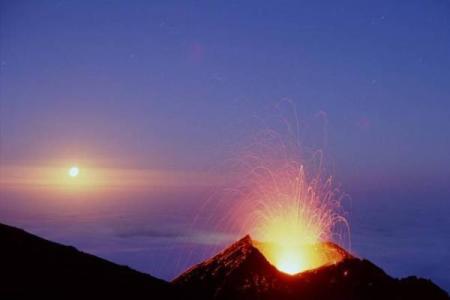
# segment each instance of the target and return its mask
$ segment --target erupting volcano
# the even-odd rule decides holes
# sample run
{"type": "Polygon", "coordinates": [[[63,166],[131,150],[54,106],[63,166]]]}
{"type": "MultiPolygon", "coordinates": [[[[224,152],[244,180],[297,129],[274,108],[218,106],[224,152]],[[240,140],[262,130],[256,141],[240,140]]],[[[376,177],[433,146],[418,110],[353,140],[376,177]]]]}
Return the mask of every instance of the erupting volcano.
{"type": "Polygon", "coordinates": [[[329,254],[322,262],[326,263],[337,257],[339,261],[334,264],[326,265],[294,275],[289,275],[273,266],[259,250],[250,236],[246,236],[213,257],[193,267],[182,274],[172,282],[174,286],[183,291],[192,299],[235,299],[263,299],[267,300],[280,299],[290,300],[299,299],[365,299],[448,299],[447,294],[428,280],[411,277],[399,280],[391,277],[368,260],[356,258],[340,247],[332,243],[326,243],[316,244],[314,250],[322,255],[329,254]]]}
{"type": "Polygon", "coordinates": [[[343,258],[338,252],[332,251],[326,246],[328,242],[350,245],[350,232],[341,203],[345,195],[337,188],[332,176],[328,175],[324,166],[323,152],[319,150],[313,151],[308,155],[301,147],[295,138],[286,139],[281,135],[272,131],[259,137],[259,142],[244,155],[244,170],[240,170],[242,182],[238,189],[238,207],[234,213],[243,217],[244,221],[240,230],[240,234],[250,234],[254,240],[254,244],[271,264],[281,271],[288,274],[294,274],[327,265],[334,264],[343,258]]]}
{"type": "Polygon", "coordinates": [[[208,300],[226,299],[241,300],[255,299],[268,300],[323,299],[333,300],[341,299],[352,300],[385,299],[400,300],[423,299],[444,300],[448,299],[447,293],[429,281],[412,277],[398,280],[391,277],[370,262],[354,257],[335,244],[331,243],[320,244],[321,251],[338,255],[342,259],[335,264],[321,267],[294,275],[289,275],[280,271],[268,262],[264,256],[256,247],[250,236],[246,236],[213,257],[189,269],[170,283],[76,250],[74,247],[69,247],[45,240],[21,230],[0,223],[0,242],[2,246],[0,260],[1,267],[0,272],[0,298],[9,299],[56,298],[73,299],[97,298],[148,299],[159,299],[176,300],[185,299],[208,300]]]}
{"type": "Polygon", "coordinates": [[[325,170],[322,151],[313,151],[309,159],[301,150],[298,141],[290,145],[283,142],[280,136],[271,132],[256,143],[256,149],[250,149],[244,157],[242,165],[244,169],[236,177],[240,182],[236,187],[231,189],[233,198],[238,200],[231,219],[238,222],[241,232],[245,236],[221,252],[184,272],[171,283],[196,299],[375,299],[447,299],[447,295],[429,281],[412,277],[401,279],[392,278],[371,262],[354,256],[337,244],[350,245],[350,228],[345,216],[345,212],[341,204],[346,196],[335,184],[333,178],[325,170]]]}
{"type": "Polygon", "coordinates": [[[252,234],[259,241],[256,245],[269,261],[281,271],[292,274],[334,263],[343,259],[340,255],[324,246],[324,242],[331,240],[333,228],[340,222],[345,224],[345,219],[335,212],[338,201],[333,201],[334,193],[333,194],[331,178],[323,183],[317,178],[311,183],[307,181],[303,166],[294,165],[287,170],[282,170],[281,174],[276,176],[280,180],[284,180],[283,184],[278,182],[275,187],[268,186],[270,190],[259,197],[269,197],[257,213],[252,234]]]}

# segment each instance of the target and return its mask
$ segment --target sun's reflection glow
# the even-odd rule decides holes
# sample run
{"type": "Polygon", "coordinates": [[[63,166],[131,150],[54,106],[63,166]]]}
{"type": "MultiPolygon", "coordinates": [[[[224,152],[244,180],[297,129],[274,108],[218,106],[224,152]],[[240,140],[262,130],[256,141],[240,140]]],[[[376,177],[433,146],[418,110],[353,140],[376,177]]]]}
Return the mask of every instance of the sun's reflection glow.
{"type": "Polygon", "coordinates": [[[69,172],[69,176],[74,177],[78,176],[78,175],[80,171],[80,169],[76,166],[74,166],[70,168],[68,174],[69,172]]]}

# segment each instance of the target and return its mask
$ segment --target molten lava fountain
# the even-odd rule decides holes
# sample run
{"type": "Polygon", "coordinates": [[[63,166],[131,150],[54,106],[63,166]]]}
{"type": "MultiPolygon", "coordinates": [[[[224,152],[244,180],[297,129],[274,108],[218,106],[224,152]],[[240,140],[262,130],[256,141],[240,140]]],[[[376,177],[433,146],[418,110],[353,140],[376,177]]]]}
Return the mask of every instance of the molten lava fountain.
{"type": "MultiPolygon", "coordinates": [[[[245,222],[244,229],[257,241],[256,245],[269,261],[281,271],[290,274],[295,274],[303,271],[338,262],[343,258],[340,253],[332,250],[327,241],[341,242],[346,238],[349,242],[349,226],[342,214],[341,200],[344,195],[334,184],[331,176],[323,176],[322,157],[322,151],[315,151],[309,161],[310,168],[314,170],[314,176],[307,176],[306,167],[299,162],[298,152],[294,157],[284,143],[275,153],[273,143],[264,143],[272,152],[268,155],[257,155],[253,152],[245,159],[247,166],[252,166],[245,182],[245,186],[242,190],[240,209],[244,209],[250,217],[245,222]]],[[[260,149],[264,150],[259,143],[260,149]]],[[[277,138],[276,143],[280,144],[277,138]]]]}
{"type": "Polygon", "coordinates": [[[303,166],[299,166],[298,170],[284,170],[281,174],[277,174],[278,181],[284,181],[284,183],[279,182],[276,187],[265,187],[271,189],[259,197],[269,197],[262,200],[260,209],[256,211],[252,236],[259,241],[258,246],[268,260],[280,270],[289,274],[293,274],[325,265],[337,262],[340,258],[338,253],[329,252],[322,242],[332,240],[334,227],[340,223],[345,223],[345,219],[336,213],[339,203],[335,198],[338,191],[333,189],[331,178],[324,182],[316,181],[308,182],[304,172],[303,166]]]}

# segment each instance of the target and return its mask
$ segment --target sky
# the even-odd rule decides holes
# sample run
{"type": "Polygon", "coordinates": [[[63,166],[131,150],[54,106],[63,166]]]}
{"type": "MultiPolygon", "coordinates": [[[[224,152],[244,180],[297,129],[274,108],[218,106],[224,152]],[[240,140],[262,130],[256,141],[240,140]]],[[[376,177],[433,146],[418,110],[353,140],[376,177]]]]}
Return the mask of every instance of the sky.
{"type": "Polygon", "coordinates": [[[171,265],[167,253],[173,251],[179,258],[199,244],[207,248],[219,237],[210,232],[197,232],[190,245],[175,243],[182,235],[176,225],[191,224],[202,205],[222,183],[227,160],[239,154],[239,148],[249,143],[259,130],[269,128],[280,115],[280,102],[290,122],[300,122],[305,144],[324,148],[330,160],[330,171],[351,198],[348,208],[354,251],[373,260],[395,275],[418,274],[435,280],[449,289],[448,271],[450,224],[447,217],[450,212],[450,2],[442,1],[95,1],[0,1],[0,221],[25,228],[39,234],[168,279],[202,256],[171,265]],[[72,164],[80,166],[80,180],[76,185],[63,175],[72,164]]]}

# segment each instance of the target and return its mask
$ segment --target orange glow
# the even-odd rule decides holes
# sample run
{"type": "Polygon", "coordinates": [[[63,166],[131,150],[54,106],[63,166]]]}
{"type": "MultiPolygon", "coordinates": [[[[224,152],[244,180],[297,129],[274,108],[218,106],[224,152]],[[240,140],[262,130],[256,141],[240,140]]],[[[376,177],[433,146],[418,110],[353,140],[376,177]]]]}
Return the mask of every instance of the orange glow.
{"type": "Polygon", "coordinates": [[[169,171],[162,170],[148,169],[105,168],[96,166],[92,163],[84,162],[81,169],[81,165],[74,165],[68,169],[67,162],[57,162],[46,165],[14,166],[0,166],[0,189],[16,189],[23,191],[34,189],[44,189],[50,192],[66,193],[81,192],[95,192],[107,189],[120,189],[124,190],[151,189],[158,187],[172,187],[176,188],[181,187],[206,186],[216,184],[221,182],[221,177],[199,172],[169,171]]]}
{"type": "Polygon", "coordinates": [[[276,268],[285,273],[292,275],[327,265],[335,264],[345,258],[346,254],[338,248],[329,243],[304,244],[292,245],[287,246],[275,243],[255,243],[256,247],[260,250],[269,262],[273,264],[276,268]]]}
{"type": "Polygon", "coordinates": [[[315,214],[320,213],[316,211],[314,207],[298,207],[295,202],[290,205],[280,206],[277,208],[272,208],[269,214],[270,217],[260,224],[256,231],[256,236],[261,240],[267,242],[259,244],[259,248],[268,260],[281,271],[290,274],[295,274],[302,271],[318,267],[327,263],[326,258],[315,245],[320,242],[327,229],[328,224],[321,223],[321,218],[316,218],[315,214]]]}
{"type": "Polygon", "coordinates": [[[308,270],[335,263],[342,259],[342,255],[323,246],[323,242],[340,239],[337,231],[344,228],[348,231],[348,225],[345,219],[339,214],[341,193],[333,186],[331,178],[321,179],[320,174],[309,179],[306,175],[303,166],[290,161],[279,168],[270,167],[260,168],[256,171],[255,187],[246,196],[249,203],[257,203],[257,206],[252,208],[251,218],[246,226],[250,229],[250,234],[257,241],[256,245],[270,263],[274,265],[279,270],[288,274],[296,274],[308,270]]]}
{"type": "Polygon", "coordinates": [[[269,218],[259,225],[256,231],[256,236],[261,240],[267,242],[260,244],[259,248],[268,260],[281,271],[290,274],[295,274],[310,269],[316,268],[329,263],[329,256],[324,254],[322,248],[317,246],[321,240],[327,238],[330,224],[332,217],[327,211],[320,211],[321,207],[314,207],[312,203],[293,203],[273,208],[268,213],[269,218]]]}
{"type": "Polygon", "coordinates": [[[91,168],[87,166],[83,168],[83,173],[77,165],[67,169],[67,165],[61,164],[61,166],[11,166],[2,168],[2,175],[0,178],[0,184],[6,188],[18,188],[22,190],[28,188],[64,189],[69,190],[92,187],[100,182],[102,176],[98,169],[91,168]]]}

